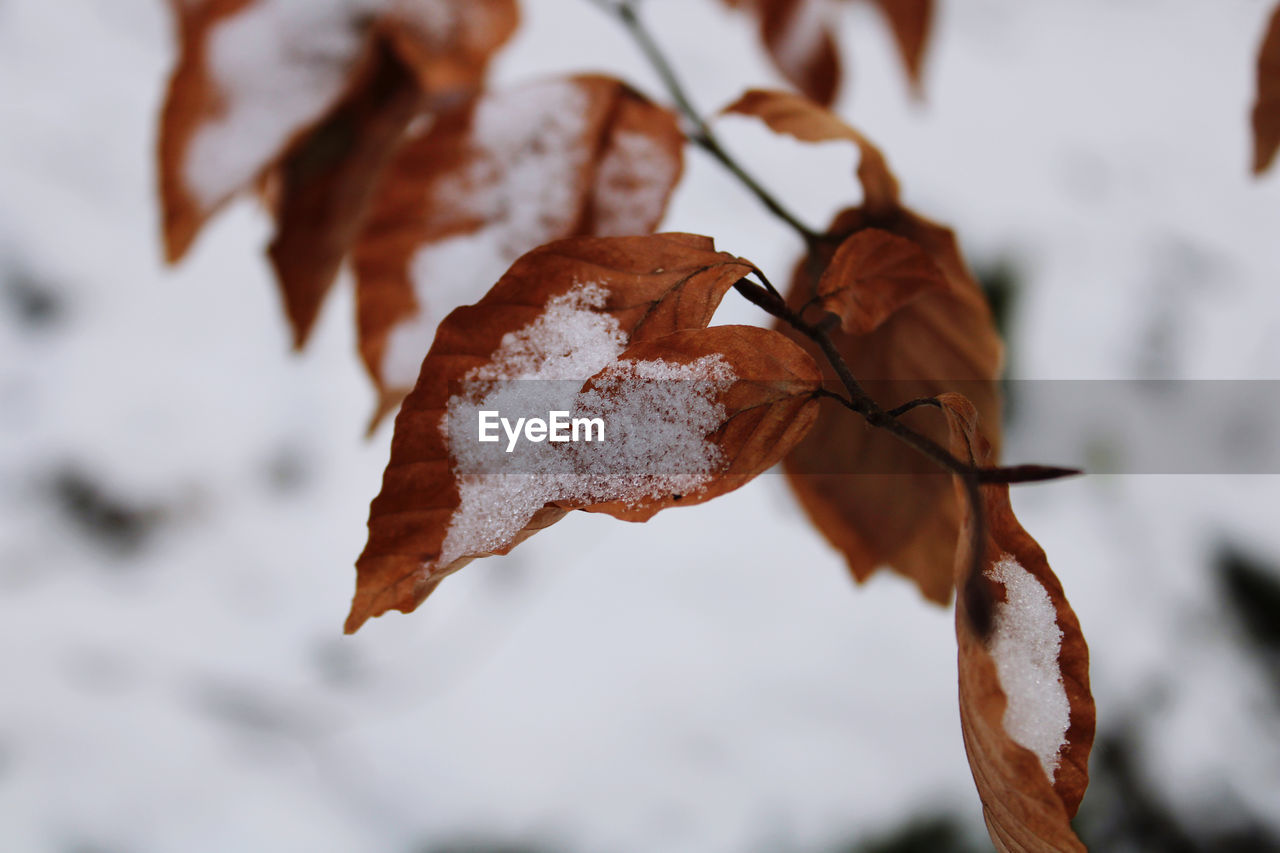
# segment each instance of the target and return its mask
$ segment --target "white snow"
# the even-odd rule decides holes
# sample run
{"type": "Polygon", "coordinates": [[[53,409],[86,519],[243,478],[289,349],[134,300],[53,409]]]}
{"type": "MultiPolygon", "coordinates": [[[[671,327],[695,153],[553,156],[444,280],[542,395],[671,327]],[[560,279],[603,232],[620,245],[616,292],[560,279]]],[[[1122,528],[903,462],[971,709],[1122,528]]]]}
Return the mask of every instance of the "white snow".
{"type": "Polygon", "coordinates": [[[615,318],[601,311],[607,294],[601,286],[587,282],[549,300],[544,313],[526,327],[507,334],[489,361],[464,376],[462,393],[453,396],[440,423],[457,472],[461,503],[453,516],[439,557],[427,569],[448,565],[459,557],[483,554],[510,542],[542,506],[553,501],[622,502],[632,506],[673,493],[695,492],[715,473],[721,460],[719,449],[705,438],[724,421],[725,411],[716,399],[736,378],[721,355],[703,357],[683,366],[662,361],[617,361],[626,342],[615,318]],[[604,442],[524,443],[513,454],[501,443],[478,442],[478,417],[480,411],[496,411],[509,418],[546,416],[551,411],[569,411],[573,417],[601,418],[606,426],[604,442]],[[603,369],[603,375],[585,392],[582,383],[603,369]]]}
{"type": "Polygon", "coordinates": [[[1042,584],[1010,555],[1005,555],[987,570],[987,575],[1004,586],[1007,599],[996,606],[994,628],[989,649],[995,661],[1000,682],[1008,701],[1003,719],[1004,730],[1013,740],[1036,754],[1048,779],[1053,781],[1070,719],[1070,707],[1057,663],[1062,637],[1054,605],[1042,584]]]}
{"type": "Polygon", "coordinates": [[[583,138],[587,97],[581,88],[564,80],[523,85],[487,96],[476,109],[472,129],[476,157],[465,174],[440,181],[431,189],[438,224],[484,221],[480,230],[422,246],[412,260],[411,275],[420,312],[392,328],[381,366],[384,380],[391,387],[411,388],[439,321],[456,306],[468,303],[484,293],[518,256],[569,232],[580,214],[582,197],[577,178],[592,153],[583,138]]]}

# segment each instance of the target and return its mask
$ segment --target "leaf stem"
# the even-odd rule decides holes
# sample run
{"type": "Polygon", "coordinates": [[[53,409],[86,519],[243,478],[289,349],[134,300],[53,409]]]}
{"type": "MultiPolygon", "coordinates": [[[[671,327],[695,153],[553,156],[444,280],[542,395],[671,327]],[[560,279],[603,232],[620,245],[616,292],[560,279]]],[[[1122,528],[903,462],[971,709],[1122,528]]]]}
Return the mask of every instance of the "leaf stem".
{"type": "Polygon", "coordinates": [[[803,223],[741,165],[725,148],[719,138],[694,105],[685,87],[676,73],[672,64],[636,10],[633,2],[625,0],[588,0],[621,22],[660,79],[677,108],[691,127],[688,139],[713,157],[727,170],[775,216],[790,227],[811,247],[826,240],[824,236],[803,223]]]}

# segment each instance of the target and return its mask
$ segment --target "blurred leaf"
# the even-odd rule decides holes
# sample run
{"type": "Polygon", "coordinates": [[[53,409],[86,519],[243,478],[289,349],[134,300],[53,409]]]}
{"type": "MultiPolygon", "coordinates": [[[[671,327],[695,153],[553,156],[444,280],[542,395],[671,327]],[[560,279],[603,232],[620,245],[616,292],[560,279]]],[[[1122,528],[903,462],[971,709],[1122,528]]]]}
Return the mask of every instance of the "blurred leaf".
{"type": "Polygon", "coordinates": [[[1280,148],[1280,5],[1277,5],[1272,15],[1258,55],[1256,100],[1253,108],[1252,117],[1254,141],[1254,174],[1260,174],[1268,169],[1280,148]]]}

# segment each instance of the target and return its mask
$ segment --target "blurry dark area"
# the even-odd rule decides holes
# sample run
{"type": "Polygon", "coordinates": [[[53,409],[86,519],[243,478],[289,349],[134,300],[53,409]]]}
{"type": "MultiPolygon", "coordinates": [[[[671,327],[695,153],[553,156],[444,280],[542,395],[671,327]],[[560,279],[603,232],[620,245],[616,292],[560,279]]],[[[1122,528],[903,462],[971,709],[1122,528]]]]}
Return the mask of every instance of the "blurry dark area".
{"type": "Polygon", "coordinates": [[[12,268],[3,274],[3,282],[0,286],[0,297],[17,324],[32,331],[43,332],[55,328],[65,321],[68,311],[64,295],[57,286],[21,268],[12,268]]]}
{"type": "MultiPolygon", "coordinates": [[[[994,321],[1002,339],[1006,342],[1006,364],[1008,364],[1008,343],[1011,331],[1011,325],[1016,316],[1019,296],[1024,286],[1024,275],[1013,258],[1006,255],[1000,255],[975,264],[975,275],[991,309],[994,321]]],[[[1006,374],[1010,373],[1006,367],[1006,374]]]]}
{"type": "Polygon", "coordinates": [[[1018,376],[1012,328],[1017,316],[1018,299],[1025,285],[1025,276],[1012,256],[998,255],[976,263],[974,273],[991,309],[996,326],[1004,343],[1004,362],[1002,375],[1006,381],[1002,382],[1001,391],[1003,396],[1001,414],[1006,426],[1012,424],[1017,416],[1018,402],[1015,383],[1007,380],[1018,376]]]}
{"type": "Polygon", "coordinates": [[[264,475],[267,486],[273,492],[283,497],[298,493],[311,483],[314,473],[313,460],[303,448],[300,439],[280,444],[267,458],[264,465],[264,475]]]}
{"type": "Polygon", "coordinates": [[[1092,850],[1120,853],[1269,853],[1280,850],[1280,837],[1251,815],[1224,810],[1218,814],[1218,826],[1198,825],[1193,816],[1177,809],[1162,799],[1141,766],[1143,750],[1137,724],[1110,729],[1096,739],[1090,762],[1090,787],[1074,824],[1082,841],[1092,850]]]}
{"type": "Polygon", "coordinates": [[[959,820],[949,815],[937,815],[918,818],[884,835],[836,849],[832,853],[983,853],[985,847],[977,843],[959,820]]]}
{"type": "Polygon", "coordinates": [[[1230,611],[1231,621],[1247,650],[1268,669],[1274,687],[1280,692],[1280,566],[1233,543],[1225,542],[1219,544],[1214,561],[1217,582],[1224,602],[1230,611]]]}
{"type": "Polygon", "coordinates": [[[473,839],[465,839],[436,843],[425,843],[411,848],[410,853],[558,853],[554,848],[535,845],[527,842],[473,839]]]}
{"type": "Polygon", "coordinates": [[[117,556],[133,555],[144,547],[169,515],[163,505],[140,501],[117,493],[88,471],[74,464],[64,464],[50,475],[47,483],[48,493],[64,518],[86,538],[98,546],[117,556]]]}

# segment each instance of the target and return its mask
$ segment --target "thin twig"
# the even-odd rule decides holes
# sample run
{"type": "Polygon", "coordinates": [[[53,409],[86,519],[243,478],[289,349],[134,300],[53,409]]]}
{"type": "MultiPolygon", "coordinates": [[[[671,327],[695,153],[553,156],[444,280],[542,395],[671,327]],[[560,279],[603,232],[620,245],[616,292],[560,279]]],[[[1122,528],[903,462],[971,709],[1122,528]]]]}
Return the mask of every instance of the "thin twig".
{"type": "Polygon", "coordinates": [[[715,133],[696,108],[669,60],[630,1],[588,0],[594,5],[617,18],[624,26],[661,80],[669,95],[691,128],[688,139],[712,156],[725,168],[773,214],[793,229],[805,242],[807,246],[813,246],[823,241],[824,237],[803,223],[733,158],[724,147],[715,133]]]}

